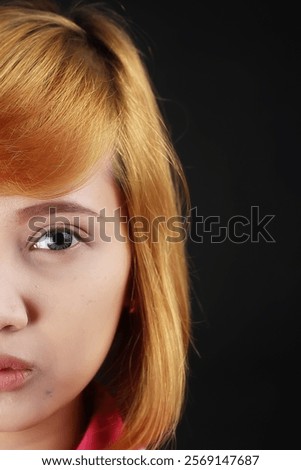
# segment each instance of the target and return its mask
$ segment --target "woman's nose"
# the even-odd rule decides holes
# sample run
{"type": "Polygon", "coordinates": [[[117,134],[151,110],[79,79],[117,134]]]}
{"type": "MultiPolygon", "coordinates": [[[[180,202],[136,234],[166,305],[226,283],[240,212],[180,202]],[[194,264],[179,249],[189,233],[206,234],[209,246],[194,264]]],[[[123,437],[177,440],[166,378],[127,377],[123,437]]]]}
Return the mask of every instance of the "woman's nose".
{"type": "Polygon", "coordinates": [[[18,292],[12,281],[4,280],[2,274],[0,281],[0,331],[5,329],[9,331],[17,331],[25,327],[28,323],[28,316],[26,307],[23,301],[21,296],[18,292]]]}

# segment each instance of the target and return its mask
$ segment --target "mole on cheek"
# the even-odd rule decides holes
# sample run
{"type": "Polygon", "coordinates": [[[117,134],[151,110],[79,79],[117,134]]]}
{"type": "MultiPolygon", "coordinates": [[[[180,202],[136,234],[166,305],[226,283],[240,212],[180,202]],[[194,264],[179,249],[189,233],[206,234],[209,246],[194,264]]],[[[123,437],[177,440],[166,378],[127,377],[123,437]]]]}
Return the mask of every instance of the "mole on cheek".
{"type": "Polygon", "coordinates": [[[53,390],[46,390],[45,393],[46,396],[52,397],[53,395],[53,390]]]}

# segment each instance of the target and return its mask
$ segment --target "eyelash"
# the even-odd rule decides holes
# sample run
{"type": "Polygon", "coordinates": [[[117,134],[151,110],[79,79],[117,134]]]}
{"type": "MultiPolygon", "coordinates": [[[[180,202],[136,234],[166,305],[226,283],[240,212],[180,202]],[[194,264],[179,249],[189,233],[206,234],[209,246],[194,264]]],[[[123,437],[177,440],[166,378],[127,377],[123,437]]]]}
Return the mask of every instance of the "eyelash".
{"type": "MultiPolygon", "coordinates": [[[[75,231],[70,229],[62,228],[49,228],[49,229],[45,231],[41,237],[33,244],[32,249],[35,250],[58,251],[63,251],[68,250],[68,249],[78,245],[79,243],[83,241],[82,237],[75,231]],[[50,245],[57,244],[57,240],[51,243],[47,243],[45,244],[49,247],[47,248],[41,248],[37,246],[38,242],[39,244],[43,238],[51,238],[58,237],[59,234],[64,234],[62,233],[67,233],[71,238],[71,244],[68,246],[61,248],[56,248],[52,249],[48,246],[50,245]],[[73,245],[73,238],[77,239],[77,243],[73,245]]],[[[64,236],[62,242],[66,243],[65,238],[64,236]]]]}

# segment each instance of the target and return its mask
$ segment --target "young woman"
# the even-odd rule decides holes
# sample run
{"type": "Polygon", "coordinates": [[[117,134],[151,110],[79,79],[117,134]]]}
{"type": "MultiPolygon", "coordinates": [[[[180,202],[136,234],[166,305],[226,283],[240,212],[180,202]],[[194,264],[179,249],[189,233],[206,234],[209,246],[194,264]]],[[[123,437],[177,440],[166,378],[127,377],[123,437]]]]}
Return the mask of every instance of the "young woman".
{"type": "Polygon", "coordinates": [[[159,448],[173,435],[181,413],[185,390],[186,362],[190,331],[188,271],[187,267],[185,210],[189,208],[189,195],[182,168],[168,137],[149,79],[138,52],[123,22],[100,6],[79,2],[64,15],[56,3],[42,0],[18,1],[0,2],[0,206],[2,219],[0,237],[0,449],[124,449],[159,448]]]}

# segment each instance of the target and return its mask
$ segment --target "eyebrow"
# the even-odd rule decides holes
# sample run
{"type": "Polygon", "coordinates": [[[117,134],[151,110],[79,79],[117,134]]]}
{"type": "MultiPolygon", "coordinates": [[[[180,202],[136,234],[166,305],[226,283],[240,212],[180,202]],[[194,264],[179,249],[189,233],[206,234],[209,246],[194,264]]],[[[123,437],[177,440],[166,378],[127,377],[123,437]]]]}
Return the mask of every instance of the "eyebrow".
{"type": "Polygon", "coordinates": [[[61,201],[63,202],[51,201],[34,205],[23,208],[17,211],[17,216],[20,223],[22,223],[35,216],[50,215],[50,208],[55,208],[56,213],[78,213],[90,215],[95,216],[99,216],[100,214],[94,211],[75,202],[69,202],[61,201]]]}

